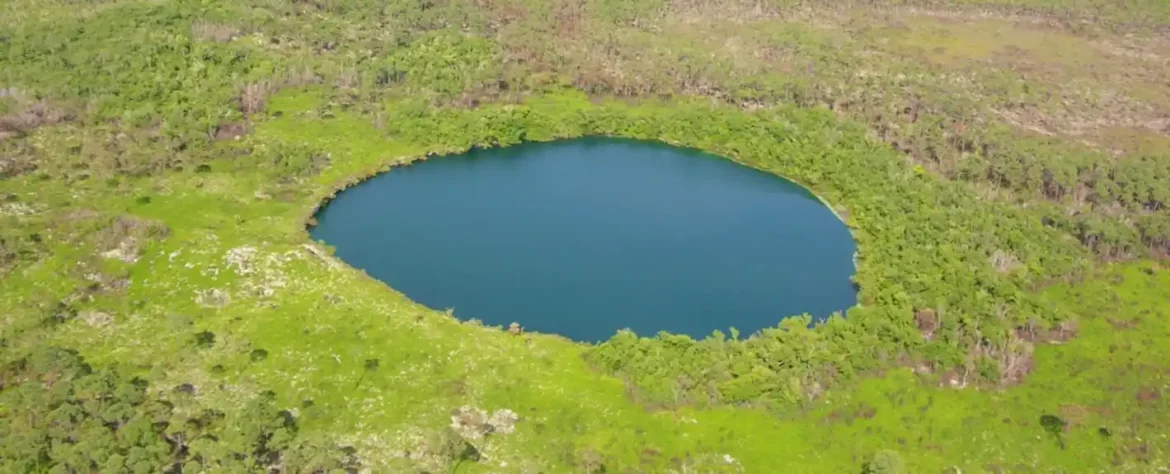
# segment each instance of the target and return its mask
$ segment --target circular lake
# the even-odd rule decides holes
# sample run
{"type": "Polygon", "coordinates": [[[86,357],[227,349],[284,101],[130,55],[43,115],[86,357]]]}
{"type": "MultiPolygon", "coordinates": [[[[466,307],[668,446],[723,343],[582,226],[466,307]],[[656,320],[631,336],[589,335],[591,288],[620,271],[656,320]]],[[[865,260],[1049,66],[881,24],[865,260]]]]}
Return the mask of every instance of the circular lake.
{"type": "Polygon", "coordinates": [[[434,158],[384,173],[343,192],[319,213],[311,237],[336,247],[336,256],[432,309],[453,309],[457,317],[505,326],[515,321],[530,331],[559,334],[578,341],[599,342],[625,327],[647,337],[663,331],[700,337],[733,327],[746,334],[778,324],[785,316],[808,313],[818,320],[856,304],[856,293],[850,281],[855,245],[846,226],[810,192],[789,181],[706,153],[653,142],[606,138],[588,138],[468,152],[460,156],[434,158]]]}

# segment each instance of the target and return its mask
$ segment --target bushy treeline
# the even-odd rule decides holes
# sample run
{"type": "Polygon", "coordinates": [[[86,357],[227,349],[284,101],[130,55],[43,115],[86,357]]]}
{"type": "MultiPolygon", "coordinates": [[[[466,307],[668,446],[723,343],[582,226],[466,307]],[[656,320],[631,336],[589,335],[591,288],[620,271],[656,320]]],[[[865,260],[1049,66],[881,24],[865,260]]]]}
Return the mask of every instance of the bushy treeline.
{"type": "Polygon", "coordinates": [[[148,385],[145,381],[114,367],[95,368],[85,363],[76,352],[54,347],[43,347],[0,365],[0,471],[34,473],[96,472],[109,473],[268,472],[308,473],[355,472],[360,466],[352,454],[337,447],[298,436],[297,419],[291,412],[277,408],[272,393],[263,393],[248,400],[238,411],[227,413],[201,405],[194,385],[184,384],[165,391],[148,385]]]}

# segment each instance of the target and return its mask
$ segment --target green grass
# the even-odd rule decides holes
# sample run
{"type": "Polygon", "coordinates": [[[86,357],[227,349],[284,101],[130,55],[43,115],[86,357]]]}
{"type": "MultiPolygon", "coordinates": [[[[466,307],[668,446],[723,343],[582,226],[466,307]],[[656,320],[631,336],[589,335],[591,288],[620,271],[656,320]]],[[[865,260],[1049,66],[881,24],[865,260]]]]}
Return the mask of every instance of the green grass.
{"type": "MultiPolygon", "coordinates": [[[[0,2],[0,472],[29,460],[48,473],[50,463],[18,449],[78,437],[50,422],[39,432],[27,426],[70,412],[26,398],[26,388],[55,386],[56,373],[26,374],[29,360],[51,346],[77,349],[89,364],[146,380],[150,396],[173,403],[164,430],[183,430],[208,409],[222,412],[226,433],[264,412],[249,408],[267,391],[297,420],[298,440],[350,447],[369,472],[602,472],[769,472],[858,472],[879,451],[894,450],[912,472],[1152,472],[1170,457],[1166,347],[1170,347],[1170,274],[1158,259],[1168,247],[1164,113],[1167,46],[1147,28],[1168,22],[1163,2],[1126,10],[1104,1],[936,3],[910,13],[891,1],[848,11],[822,6],[742,2],[439,2],[426,9],[404,2],[28,2],[0,2]],[[324,199],[372,174],[431,155],[586,135],[627,136],[700,148],[805,184],[838,210],[857,238],[861,306],[815,330],[791,323],[748,339],[619,336],[599,346],[579,345],[553,335],[514,336],[430,310],[328,256],[328,250],[309,242],[304,225],[324,199]],[[465,405],[520,414],[516,432],[474,441],[484,457],[461,461],[441,447],[453,410],[465,405]],[[1033,325],[1040,334],[1073,324],[1076,337],[1030,339],[1017,330],[1033,325]],[[1014,356],[1033,367],[1019,384],[1001,383],[1014,356]],[[936,331],[923,331],[915,317],[928,308],[943,318],[936,331]],[[124,244],[138,248],[133,263],[105,253],[124,244]],[[1043,429],[1045,415],[1068,422],[1058,436],[1043,429]],[[173,390],[184,383],[196,390],[190,400],[173,390]],[[992,19],[971,9],[991,6],[992,19]]],[[[221,436],[225,459],[252,456],[234,438],[221,436]]],[[[297,460],[306,450],[284,451],[290,472],[324,464],[297,460]]]]}
{"type": "Polygon", "coordinates": [[[919,48],[932,60],[946,65],[965,60],[970,61],[988,60],[1017,51],[1041,62],[1050,62],[1066,66],[1075,66],[1088,62],[1099,62],[1103,59],[1095,56],[1093,44],[1090,40],[1057,30],[1046,31],[1039,27],[1027,28],[1007,21],[997,20],[971,21],[940,21],[927,17],[912,20],[901,29],[891,29],[891,41],[904,48],[919,48]]]}
{"type": "MultiPolygon", "coordinates": [[[[501,329],[480,327],[422,307],[355,270],[307,252],[302,223],[308,209],[343,182],[430,151],[375,129],[366,118],[344,113],[323,121],[312,112],[325,104],[313,92],[275,96],[266,119],[246,139],[252,151],[290,141],[332,154],[332,165],[317,176],[281,183],[262,168],[230,159],[211,161],[211,172],[182,171],[148,179],[121,179],[115,195],[104,183],[80,182],[67,191],[59,184],[28,179],[6,181],[8,191],[58,210],[81,206],[166,222],[170,235],[145,247],[137,264],[93,260],[90,271],[126,275],[132,282],[125,294],[98,294],[76,305],[77,310],[100,310],[114,315],[114,324],[94,329],[79,317],[40,337],[79,349],[92,364],[128,366],[160,388],[193,383],[205,405],[235,407],[260,390],[274,390],[280,406],[298,407],[301,430],[356,447],[364,464],[376,472],[443,466],[447,460],[408,454],[425,451],[426,441],[450,423],[450,411],[462,405],[515,410],[522,418],[516,433],[495,438],[485,450],[486,461],[462,464],[458,472],[579,472],[589,451],[597,454],[610,472],[682,470],[709,472],[852,472],[879,448],[899,451],[912,472],[964,471],[1071,472],[1111,466],[1118,472],[1141,472],[1165,458],[1166,401],[1139,401],[1137,389],[1162,390],[1168,367],[1159,350],[1170,342],[1166,273],[1151,263],[1117,267],[1081,284],[1048,289],[1049,300],[1081,320],[1080,335],[1069,343],[1037,347],[1034,371],[1022,385],[1009,388],[939,388],[903,367],[833,387],[818,401],[778,411],[731,407],[648,410],[631,399],[622,381],[592,369],[582,357],[588,348],[551,335],[511,336],[501,329]],[[1043,414],[1055,414],[1071,423],[1062,448],[1038,424],[1043,414]],[[232,296],[220,309],[197,304],[198,291],[218,288],[232,296]],[[231,267],[225,259],[240,248],[255,249],[246,268],[231,267]],[[210,350],[190,345],[194,332],[212,330],[217,340],[210,350]],[[254,348],[267,351],[267,359],[255,362],[248,356],[254,348]],[[378,371],[368,374],[363,361],[379,359],[378,371]],[[1130,320],[1123,331],[1112,326],[1109,319],[1130,320]],[[1113,435],[1106,440],[1097,431],[1103,426],[1113,435]]],[[[0,284],[0,303],[9,315],[35,312],[35,304],[72,293],[73,282],[55,277],[86,258],[87,248],[63,245],[52,250],[51,257],[7,277],[0,284]]],[[[549,99],[531,104],[535,111],[583,107],[577,99],[549,99]]],[[[556,131],[527,127],[532,138],[551,138],[556,131]]],[[[13,341],[17,346],[43,342],[13,341]]]]}

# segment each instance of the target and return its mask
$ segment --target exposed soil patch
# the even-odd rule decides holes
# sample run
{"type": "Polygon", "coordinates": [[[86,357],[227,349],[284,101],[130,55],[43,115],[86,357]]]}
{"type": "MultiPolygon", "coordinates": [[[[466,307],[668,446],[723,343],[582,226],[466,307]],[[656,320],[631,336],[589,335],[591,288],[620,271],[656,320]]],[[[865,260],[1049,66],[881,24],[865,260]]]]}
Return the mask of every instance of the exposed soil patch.
{"type": "Polygon", "coordinates": [[[231,122],[218,125],[213,134],[213,138],[216,140],[229,140],[238,139],[247,134],[249,130],[246,122],[231,122]]]}
{"type": "Polygon", "coordinates": [[[10,138],[22,137],[27,135],[39,127],[58,124],[72,119],[72,115],[52,105],[44,99],[29,99],[22,93],[13,89],[0,89],[0,91],[6,91],[7,99],[0,96],[0,100],[7,100],[14,103],[10,108],[11,112],[4,114],[0,114],[0,142],[10,138]]]}
{"type": "Polygon", "coordinates": [[[1147,403],[1156,402],[1161,399],[1161,392],[1156,388],[1150,387],[1146,387],[1138,390],[1136,397],[1139,402],[1147,403]]]}

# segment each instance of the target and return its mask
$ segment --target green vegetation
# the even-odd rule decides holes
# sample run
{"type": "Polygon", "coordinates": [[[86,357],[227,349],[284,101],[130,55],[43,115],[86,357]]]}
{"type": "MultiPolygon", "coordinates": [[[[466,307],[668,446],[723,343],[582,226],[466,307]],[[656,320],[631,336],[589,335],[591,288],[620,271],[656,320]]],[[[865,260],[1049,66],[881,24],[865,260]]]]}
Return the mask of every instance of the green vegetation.
{"type": "Polygon", "coordinates": [[[7,415],[0,426],[5,441],[0,456],[5,472],[77,472],[84,471],[154,473],[160,470],[213,471],[242,472],[260,470],[277,460],[294,469],[307,471],[337,469],[357,465],[353,457],[326,445],[310,445],[296,439],[296,421],[289,412],[276,410],[268,391],[245,403],[230,420],[224,412],[199,405],[193,385],[176,385],[165,398],[148,395],[146,382],[139,378],[129,379],[117,370],[93,371],[76,353],[53,348],[45,348],[13,363],[3,377],[12,379],[14,387],[0,392],[0,404],[21,410],[7,415]]]}
{"type": "Polygon", "coordinates": [[[1158,259],[1170,250],[1170,195],[1169,62],[1170,9],[1162,2],[972,2],[871,2],[848,9],[797,2],[406,1],[314,0],[290,1],[0,1],[0,470],[7,472],[322,472],[366,469],[379,472],[1147,472],[1167,465],[1170,282],[1158,259]],[[596,347],[467,323],[424,308],[335,260],[304,233],[312,210],[340,188],[388,167],[464,149],[596,134],[659,140],[708,150],[805,184],[832,203],[858,239],[859,306],[812,328],[799,316],[754,335],[716,333],[705,339],[622,332],[596,347]]]}

